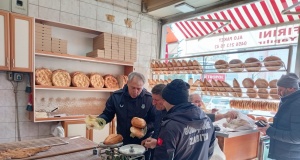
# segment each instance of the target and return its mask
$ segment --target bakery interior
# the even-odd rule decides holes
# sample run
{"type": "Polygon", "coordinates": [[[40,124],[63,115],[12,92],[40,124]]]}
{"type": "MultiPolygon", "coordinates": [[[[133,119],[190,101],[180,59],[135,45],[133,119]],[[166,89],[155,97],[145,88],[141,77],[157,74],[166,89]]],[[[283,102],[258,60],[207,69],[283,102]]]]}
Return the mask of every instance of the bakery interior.
{"type": "MultiPolygon", "coordinates": [[[[113,144],[108,148],[103,142],[109,135],[116,134],[116,121],[113,121],[100,130],[87,128],[86,123],[103,112],[106,101],[113,92],[120,89],[126,84],[128,74],[134,71],[143,73],[147,81],[144,87],[149,91],[156,84],[168,84],[174,79],[182,79],[191,85],[190,93],[199,93],[204,103],[203,110],[208,113],[217,108],[219,114],[232,110],[236,110],[256,121],[262,119],[271,123],[278,109],[280,98],[277,94],[276,83],[282,74],[293,72],[299,75],[300,61],[299,35],[300,0],[214,0],[207,1],[193,0],[50,0],[2,0],[0,4],[0,77],[0,159],[97,159],[117,159],[120,155],[128,159],[127,152],[121,152],[123,145],[113,144]],[[14,157],[15,153],[23,153],[25,149],[29,154],[14,157]],[[11,156],[5,158],[2,153],[11,151],[11,156]],[[116,153],[115,148],[121,149],[116,153]]],[[[244,160],[249,159],[268,160],[269,137],[261,135],[257,129],[239,130],[222,128],[216,133],[220,147],[228,160],[244,160]]],[[[223,119],[214,123],[219,126],[227,122],[223,119]]],[[[135,159],[142,157],[143,152],[138,154],[135,159]]],[[[136,150],[146,150],[138,146],[136,150]]]]}

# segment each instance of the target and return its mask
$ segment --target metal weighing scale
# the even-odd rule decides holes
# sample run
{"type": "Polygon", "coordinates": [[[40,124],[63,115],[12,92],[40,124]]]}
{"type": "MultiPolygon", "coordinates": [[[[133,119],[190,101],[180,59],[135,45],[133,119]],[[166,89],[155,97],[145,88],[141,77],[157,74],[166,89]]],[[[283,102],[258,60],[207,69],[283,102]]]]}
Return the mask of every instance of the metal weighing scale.
{"type": "Polygon", "coordinates": [[[101,142],[98,146],[99,148],[94,149],[93,152],[94,155],[98,155],[101,159],[106,160],[145,160],[145,158],[144,154],[146,150],[144,146],[135,144],[130,144],[122,146],[123,144],[122,142],[120,143],[115,144],[111,145],[106,145],[101,142]]]}

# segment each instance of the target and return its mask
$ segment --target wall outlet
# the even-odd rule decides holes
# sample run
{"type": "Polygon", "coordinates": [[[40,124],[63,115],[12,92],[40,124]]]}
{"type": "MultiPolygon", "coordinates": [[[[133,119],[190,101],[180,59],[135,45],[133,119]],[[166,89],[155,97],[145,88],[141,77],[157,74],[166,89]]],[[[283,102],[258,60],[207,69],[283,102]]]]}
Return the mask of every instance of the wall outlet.
{"type": "Polygon", "coordinates": [[[18,73],[17,72],[13,73],[13,79],[16,83],[17,82],[23,81],[23,77],[24,77],[22,73],[18,73]]]}
{"type": "Polygon", "coordinates": [[[7,72],[7,78],[9,81],[13,81],[13,72],[7,72]]]}

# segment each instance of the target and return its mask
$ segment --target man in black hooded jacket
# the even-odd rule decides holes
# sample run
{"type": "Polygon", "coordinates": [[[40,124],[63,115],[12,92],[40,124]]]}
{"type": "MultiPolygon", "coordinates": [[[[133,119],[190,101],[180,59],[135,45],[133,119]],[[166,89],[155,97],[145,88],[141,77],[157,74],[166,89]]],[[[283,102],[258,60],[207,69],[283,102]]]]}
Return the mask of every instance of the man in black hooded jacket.
{"type": "Polygon", "coordinates": [[[141,73],[133,72],[128,75],[128,81],[124,88],[114,92],[109,98],[106,103],[106,107],[102,114],[100,114],[97,118],[104,119],[107,124],[112,121],[115,115],[117,119],[117,133],[123,135],[123,145],[130,144],[141,144],[142,140],[150,136],[150,133],[154,130],[155,114],[156,110],[152,104],[152,97],[150,92],[146,91],[143,87],[145,83],[145,78],[141,73]],[[140,139],[136,137],[132,137],[130,131],[131,123],[131,119],[134,117],[138,117],[144,119],[148,126],[144,129],[148,131],[145,136],[140,139]]]}
{"type": "Polygon", "coordinates": [[[212,155],[213,151],[214,140],[215,140],[214,128],[211,121],[200,108],[188,102],[188,95],[189,84],[180,79],[175,79],[163,89],[162,96],[164,100],[163,104],[166,107],[167,113],[162,122],[160,131],[158,136],[157,143],[154,154],[154,160],[208,160],[211,155],[212,155]]]}

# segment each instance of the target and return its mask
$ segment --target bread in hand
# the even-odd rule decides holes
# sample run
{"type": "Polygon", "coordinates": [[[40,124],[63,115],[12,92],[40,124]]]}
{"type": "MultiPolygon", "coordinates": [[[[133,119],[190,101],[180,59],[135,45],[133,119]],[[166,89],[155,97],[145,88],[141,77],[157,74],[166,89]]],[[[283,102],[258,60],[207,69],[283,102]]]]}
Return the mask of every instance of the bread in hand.
{"type": "Polygon", "coordinates": [[[133,126],[130,128],[130,132],[136,137],[139,138],[143,138],[145,135],[143,129],[141,129],[133,126]]]}
{"type": "Polygon", "coordinates": [[[132,126],[142,129],[146,127],[146,121],[144,119],[137,117],[133,117],[131,121],[132,126]]]}

